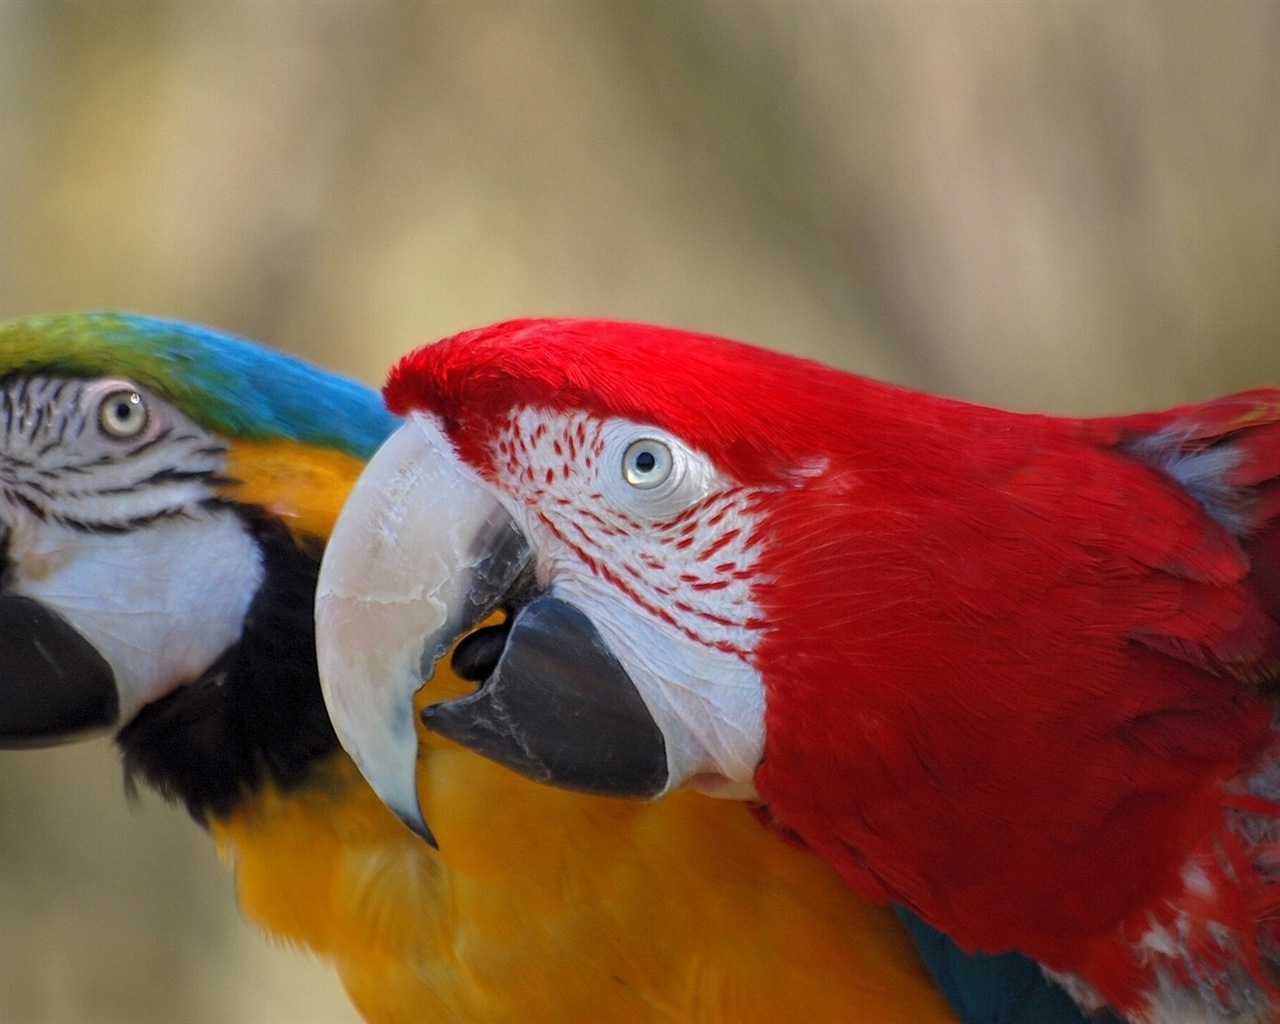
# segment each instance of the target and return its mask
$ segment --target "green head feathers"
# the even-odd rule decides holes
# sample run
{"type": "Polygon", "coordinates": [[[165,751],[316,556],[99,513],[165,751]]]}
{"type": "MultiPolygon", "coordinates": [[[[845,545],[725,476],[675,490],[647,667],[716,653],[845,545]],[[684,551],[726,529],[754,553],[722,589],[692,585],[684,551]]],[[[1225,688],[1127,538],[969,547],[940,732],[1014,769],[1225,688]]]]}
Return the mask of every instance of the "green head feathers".
{"type": "Polygon", "coordinates": [[[33,316],[0,325],[0,379],[21,372],[43,372],[85,377],[111,375],[125,377],[167,399],[207,429],[232,437],[260,440],[282,438],[335,449],[366,460],[399,421],[386,411],[378,394],[365,386],[241,339],[185,323],[126,314],[97,312],[33,316]]]}

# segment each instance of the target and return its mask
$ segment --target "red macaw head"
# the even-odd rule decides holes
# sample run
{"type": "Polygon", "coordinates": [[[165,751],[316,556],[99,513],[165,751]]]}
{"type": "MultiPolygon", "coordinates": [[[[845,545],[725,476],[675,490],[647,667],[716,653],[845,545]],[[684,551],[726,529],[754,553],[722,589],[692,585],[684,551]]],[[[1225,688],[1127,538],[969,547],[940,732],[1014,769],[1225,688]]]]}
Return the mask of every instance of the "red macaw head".
{"type": "MultiPolygon", "coordinates": [[[[650,326],[596,321],[529,320],[468,332],[408,355],[391,373],[385,398],[408,422],[372,461],[335,528],[320,579],[317,610],[322,672],[334,722],[375,786],[407,821],[421,823],[412,784],[416,746],[410,710],[413,695],[458,638],[498,608],[507,621],[468,636],[454,655],[455,667],[482,685],[474,695],[426,708],[429,727],[533,777],[590,791],[652,797],[679,785],[728,796],[750,796],[764,744],[764,698],[758,656],[769,622],[770,533],[780,508],[826,470],[829,443],[859,446],[858,409],[848,406],[848,376],[812,363],[729,341],[650,326]]],[[[868,383],[870,402],[894,402],[898,389],[868,383]]],[[[812,535],[813,547],[837,543],[812,535]]]]}

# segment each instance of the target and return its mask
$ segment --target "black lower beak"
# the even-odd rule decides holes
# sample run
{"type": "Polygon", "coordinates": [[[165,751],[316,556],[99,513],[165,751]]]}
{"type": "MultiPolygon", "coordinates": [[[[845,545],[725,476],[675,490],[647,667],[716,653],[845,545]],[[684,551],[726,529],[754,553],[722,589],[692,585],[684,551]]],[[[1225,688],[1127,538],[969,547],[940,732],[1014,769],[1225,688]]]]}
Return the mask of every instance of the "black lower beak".
{"type": "Polygon", "coordinates": [[[464,678],[475,679],[488,673],[479,690],[466,697],[426,707],[421,715],[432,730],[537,781],[597,794],[638,797],[657,797],[668,784],[668,765],[664,738],[637,690],[588,617],[571,604],[544,594],[521,608],[505,627],[490,627],[463,641],[455,654],[454,668],[464,678]]]}
{"type": "Polygon", "coordinates": [[[0,748],[45,746],[74,740],[83,734],[115,725],[120,708],[114,672],[98,651],[63,618],[33,599],[10,594],[0,596],[0,748]]]}

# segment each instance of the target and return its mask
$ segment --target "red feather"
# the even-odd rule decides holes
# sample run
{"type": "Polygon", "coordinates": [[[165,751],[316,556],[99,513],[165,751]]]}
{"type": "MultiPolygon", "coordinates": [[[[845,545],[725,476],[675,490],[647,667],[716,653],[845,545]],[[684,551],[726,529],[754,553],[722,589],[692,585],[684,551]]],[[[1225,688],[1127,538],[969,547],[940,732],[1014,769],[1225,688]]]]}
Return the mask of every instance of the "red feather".
{"type": "Polygon", "coordinates": [[[464,456],[483,466],[486,428],[516,406],[585,411],[661,426],[704,452],[734,481],[753,490],[764,523],[755,595],[771,623],[754,655],[766,690],[766,751],[755,783],[772,816],[874,899],[901,901],[965,945],[991,950],[1018,948],[1058,971],[1079,975],[1121,1010],[1138,1012],[1162,975],[1220,999],[1237,961],[1276,1007],[1280,998],[1262,962],[1280,959],[1279,751],[1273,725],[1280,654],[1280,391],[1258,391],[1164,412],[1086,421],[1017,414],[924,395],[720,339],[646,326],[592,321],[516,321],[460,335],[405,357],[385,390],[394,411],[425,407],[443,416],[464,456]],[[1169,955],[1153,948],[1153,927],[1178,937],[1169,955]]]}

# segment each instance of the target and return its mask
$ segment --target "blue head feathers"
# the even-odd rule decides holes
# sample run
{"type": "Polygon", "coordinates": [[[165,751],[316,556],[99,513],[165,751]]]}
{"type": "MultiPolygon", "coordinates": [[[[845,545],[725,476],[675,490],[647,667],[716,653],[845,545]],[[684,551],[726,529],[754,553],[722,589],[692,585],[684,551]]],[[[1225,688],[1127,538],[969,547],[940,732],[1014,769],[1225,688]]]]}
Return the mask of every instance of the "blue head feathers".
{"type": "Polygon", "coordinates": [[[79,313],[28,317],[0,325],[0,379],[13,373],[38,371],[96,377],[108,371],[126,377],[166,398],[207,429],[232,437],[260,440],[282,438],[335,449],[366,460],[399,421],[384,409],[380,396],[365,386],[239,338],[182,322],[118,313],[79,313]]]}

